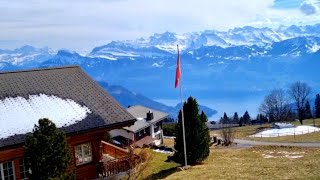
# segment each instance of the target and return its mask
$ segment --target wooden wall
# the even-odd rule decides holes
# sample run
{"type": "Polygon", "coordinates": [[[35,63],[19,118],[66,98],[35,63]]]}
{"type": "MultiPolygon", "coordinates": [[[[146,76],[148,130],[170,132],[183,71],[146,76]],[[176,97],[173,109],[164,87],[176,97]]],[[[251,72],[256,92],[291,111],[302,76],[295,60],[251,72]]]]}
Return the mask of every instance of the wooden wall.
{"type": "MultiPolygon", "coordinates": [[[[96,164],[102,156],[102,146],[101,141],[103,140],[107,130],[98,130],[85,133],[77,134],[72,135],[67,137],[67,140],[71,150],[72,154],[72,161],[68,169],[75,169],[76,173],[76,178],[80,180],[93,179],[97,177],[97,168],[96,164]],[[92,153],[92,162],[76,166],[74,159],[75,154],[74,150],[74,146],[88,142],[91,143],[92,153]]],[[[14,161],[15,169],[16,179],[20,179],[19,163],[19,159],[23,158],[24,152],[23,146],[15,147],[16,148],[6,149],[0,150],[0,163],[8,161],[14,161]]]]}
{"type": "Polygon", "coordinates": [[[103,153],[106,154],[108,154],[113,157],[117,158],[126,157],[128,155],[128,151],[127,151],[123,149],[113,145],[109,143],[103,142],[102,145],[103,149],[103,153]]]}
{"type": "Polygon", "coordinates": [[[73,161],[73,165],[76,169],[76,178],[80,180],[93,179],[97,177],[97,164],[101,158],[102,157],[102,153],[101,142],[103,139],[107,131],[96,131],[92,132],[70,136],[71,137],[67,138],[68,142],[72,148],[73,154],[73,158],[75,154],[74,149],[75,146],[78,145],[85,143],[91,143],[92,157],[92,162],[85,164],[84,164],[77,166],[76,165],[75,161],[73,161]]]}

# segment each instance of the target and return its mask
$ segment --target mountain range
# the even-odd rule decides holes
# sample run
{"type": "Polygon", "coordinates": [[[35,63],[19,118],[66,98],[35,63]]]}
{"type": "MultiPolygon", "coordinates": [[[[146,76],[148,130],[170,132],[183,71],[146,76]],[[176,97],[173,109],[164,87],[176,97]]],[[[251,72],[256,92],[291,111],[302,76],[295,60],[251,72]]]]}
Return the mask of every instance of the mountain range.
{"type": "MultiPolygon", "coordinates": [[[[172,119],[176,119],[181,108],[181,103],[179,103],[175,106],[168,106],[164,104],[160,103],[148,98],[141,94],[132,92],[125,88],[121,86],[117,85],[109,85],[108,83],[104,82],[98,82],[101,87],[102,87],[113,97],[125,108],[136,105],[140,105],[157,110],[168,113],[172,119]]],[[[199,109],[200,111],[204,111],[207,116],[209,117],[217,113],[217,111],[205,106],[201,105],[199,105],[199,109]]]]}
{"type": "Polygon", "coordinates": [[[173,88],[177,55],[177,43],[181,50],[183,99],[191,95],[199,99],[199,103],[206,102],[212,102],[210,107],[218,110],[220,115],[225,111],[231,114],[233,110],[243,111],[248,110],[257,112],[259,102],[271,89],[281,87],[285,88],[291,83],[298,80],[307,82],[312,88],[315,94],[320,87],[320,77],[318,72],[320,53],[320,24],[302,26],[281,26],[277,28],[259,28],[247,26],[226,31],[209,30],[180,34],[171,32],[157,33],[150,37],[127,41],[114,41],[95,48],[85,56],[73,51],[63,50],[54,51],[49,48],[35,48],[31,46],[26,46],[13,50],[0,50],[0,69],[4,71],[20,69],[69,65],[79,65],[92,77],[98,81],[121,85],[135,92],[140,92],[145,96],[155,100],[168,101],[179,98],[179,91],[173,88]],[[222,108],[215,105],[217,101],[228,103],[222,108]],[[250,105],[247,101],[248,100],[255,105],[250,105]]]}

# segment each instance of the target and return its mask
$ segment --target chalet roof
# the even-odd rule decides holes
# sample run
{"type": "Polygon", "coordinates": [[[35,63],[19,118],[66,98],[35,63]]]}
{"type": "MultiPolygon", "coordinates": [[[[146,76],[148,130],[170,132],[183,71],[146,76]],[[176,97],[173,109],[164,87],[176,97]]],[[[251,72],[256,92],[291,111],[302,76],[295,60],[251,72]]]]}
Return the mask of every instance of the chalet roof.
{"type": "Polygon", "coordinates": [[[129,113],[79,67],[77,66],[70,66],[66,67],[62,67],[38,69],[8,72],[0,72],[0,148],[24,142],[25,133],[32,131],[32,128],[39,118],[48,118],[54,122],[58,127],[62,129],[68,134],[72,134],[99,128],[111,128],[114,126],[126,126],[132,124],[136,118],[129,113]]]}
{"type": "Polygon", "coordinates": [[[124,127],[124,129],[133,132],[137,132],[140,130],[150,126],[150,125],[162,120],[163,120],[169,116],[168,114],[163,112],[148,108],[140,105],[135,105],[137,106],[132,106],[128,108],[127,109],[128,112],[134,116],[137,120],[134,124],[134,125],[128,127],[124,127]],[[153,119],[149,121],[146,120],[147,112],[149,112],[149,111],[153,112],[153,119]]]}

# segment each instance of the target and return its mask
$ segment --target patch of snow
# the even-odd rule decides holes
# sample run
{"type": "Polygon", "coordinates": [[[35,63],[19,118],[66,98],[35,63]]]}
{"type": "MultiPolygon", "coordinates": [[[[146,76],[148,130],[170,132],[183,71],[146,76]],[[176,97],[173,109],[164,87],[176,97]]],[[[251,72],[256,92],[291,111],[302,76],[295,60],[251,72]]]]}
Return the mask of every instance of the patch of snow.
{"type": "Polygon", "coordinates": [[[94,57],[101,58],[111,60],[119,60],[116,58],[105,55],[99,55],[94,57]]]}
{"type": "Polygon", "coordinates": [[[266,152],[266,154],[262,154],[263,158],[269,159],[270,158],[282,158],[295,159],[305,157],[301,154],[305,154],[305,152],[292,152],[282,151],[278,152],[268,151],[270,152],[266,152]]]}
{"type": "Polygon", "coordinates": [[[154,150],[153,151],[161,153],[172,154],[174,152],[168,151],[157,149],[156,149],[154,150]]]}
{"type": "Polygon", "coordinates": [[[11,97],[0,100],[0,114],[3,114],[0,117],[0,139],[15,135],[16,134],[24,134],[32,131],[35,124],[37,124],[39,119],[43,118],[47,118],[54,122],[58,128],[71,125],[76,123],[84,119],[91,113],[90,109],[85,106],[82,106],[74,101],[70,99],[63,99],[56,96],[43,94],[37,95],[30,95],[28,99],[21,97],[11,97]]]}
{"type": "Polygon", "coordinates": [[[195,53],[192,51],[187,52],[192,55],[195,53]]]}
{"type": "Polygon", "coordinates": [[[289,123],[274,123],[273,126],[273,128],[281,129],[284,128],[292,128],[295,126],[293,124],[289,123]]]}
{"type": "Polygon", "coordinates": [[[304,156],[292,156],[286,155],[285,157],[289,158],[290,159],[302,158],[304,156]]]}
{"type": "Polygon", "coordinates": [[[297,135],[305,134],[309,133],[318,132],[320,131],[320,128],[315,127],[311,126],[303,125],[304,126],[300,126],[291,128],[275,129],[266,130],[250,136],[251,137],[276,137],[280,136],[297,135]]]}
{"type": "Polygon", "coordinates": [[[109,53],[115,56],[119,56],[130,57],[138,57],[139,55],[133,53],[129,53],[115,52],[111,52],[109,53]]]}
{"type": "Polygon", "coordinates": [[[309,52],[314,53],[318,51],[319,51],[320,47],[320,45],[316,44],[313,44],[315,45],[311,45],[313,46],[309,48],[309,52]]]}
{"type": "Polygon", "coordinates": [[[135,119],[139,120],[143,120],[145,119],[141,117],[139,117],[135,119]]]}
{"type": "Polygon", "coordinates": [[[36,59],[34,58],[38,56],[41,54],[30,54],[28,55],[16,57],[13,57],[12,60],[12,64],[14,65],[18,65],[20,63],[25,62],[23,61],[30,59],[28,60],[36,59]]]}
{"type": "Polygon", "coordinates": [[[154,63],[153,62],[152,67],[159,67],[159,68],[164,66],[164,63],[160,63],[162,62],[158,63],[154,63]]]}
{"type": "Polygon", "coordinates": [[[262,153],[264,159],[265,158],[273,158],[275,156],[263,154],[262,153]]]}
{"type": "Polygon", "coordinates": [[[163,138],[171,139],[175,139],[177,137],[173,136],[163,136],[163,138]]]}
{"type": "Polygon", "coordinates": [[[125,51],[117,49],[102,49],[100,50],[93,55],[93,57],[106,56],[111,57],[107,55],[110,55],[114,56],[131,57],[138,57],[141,55],[134,53],[136,52],[126,51],[125,51]]]}
{"type": "Polygon", "coordinates": [[[178,39],[183,40],[187,40],[187,37],[184,35],[178,34],[173,35],[178,39]]]}

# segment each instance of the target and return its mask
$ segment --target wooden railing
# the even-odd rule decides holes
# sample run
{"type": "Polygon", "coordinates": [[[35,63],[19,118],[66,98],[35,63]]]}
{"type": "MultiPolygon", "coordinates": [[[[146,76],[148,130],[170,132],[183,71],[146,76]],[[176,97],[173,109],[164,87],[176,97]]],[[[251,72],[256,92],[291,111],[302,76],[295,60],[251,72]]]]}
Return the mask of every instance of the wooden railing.
{"type": "Polygon", "coordinates": [[[105,172],[104,172],[106,176],[109,176],[114,175],[119,173],[128,171],[136,167],[136,165],[140,162],[140,158],[137,156],[136,156],[133,158],[126,157],[124,158],[116,159],[108,161],[103,164],[104,168],[103,168],[105,172]]]}
{"type": "Polygon", "coordinates": [[[100,174],[104,177],[113,175],[130,170],[136,167],[136,165],[140,163],[140,158],[139,156],[134,154],[130,154],[127,150],[120,148],[109,143],[102,141],[102,143],[103,153],[113,157],[116,159],[108,160],[104,160],[98,164],[97,163],[98,167],[99,173],[100,174]]]}
{"type": "Polygon", "coordinates": [[[115,158],[119,158],[124,157],[128,155],[128,151],[127,150],[116,146],[112,144],[108,143],[104,141],[101,141],[102,144],[102,148],[103,154],[107,154],[115,158]]]}

